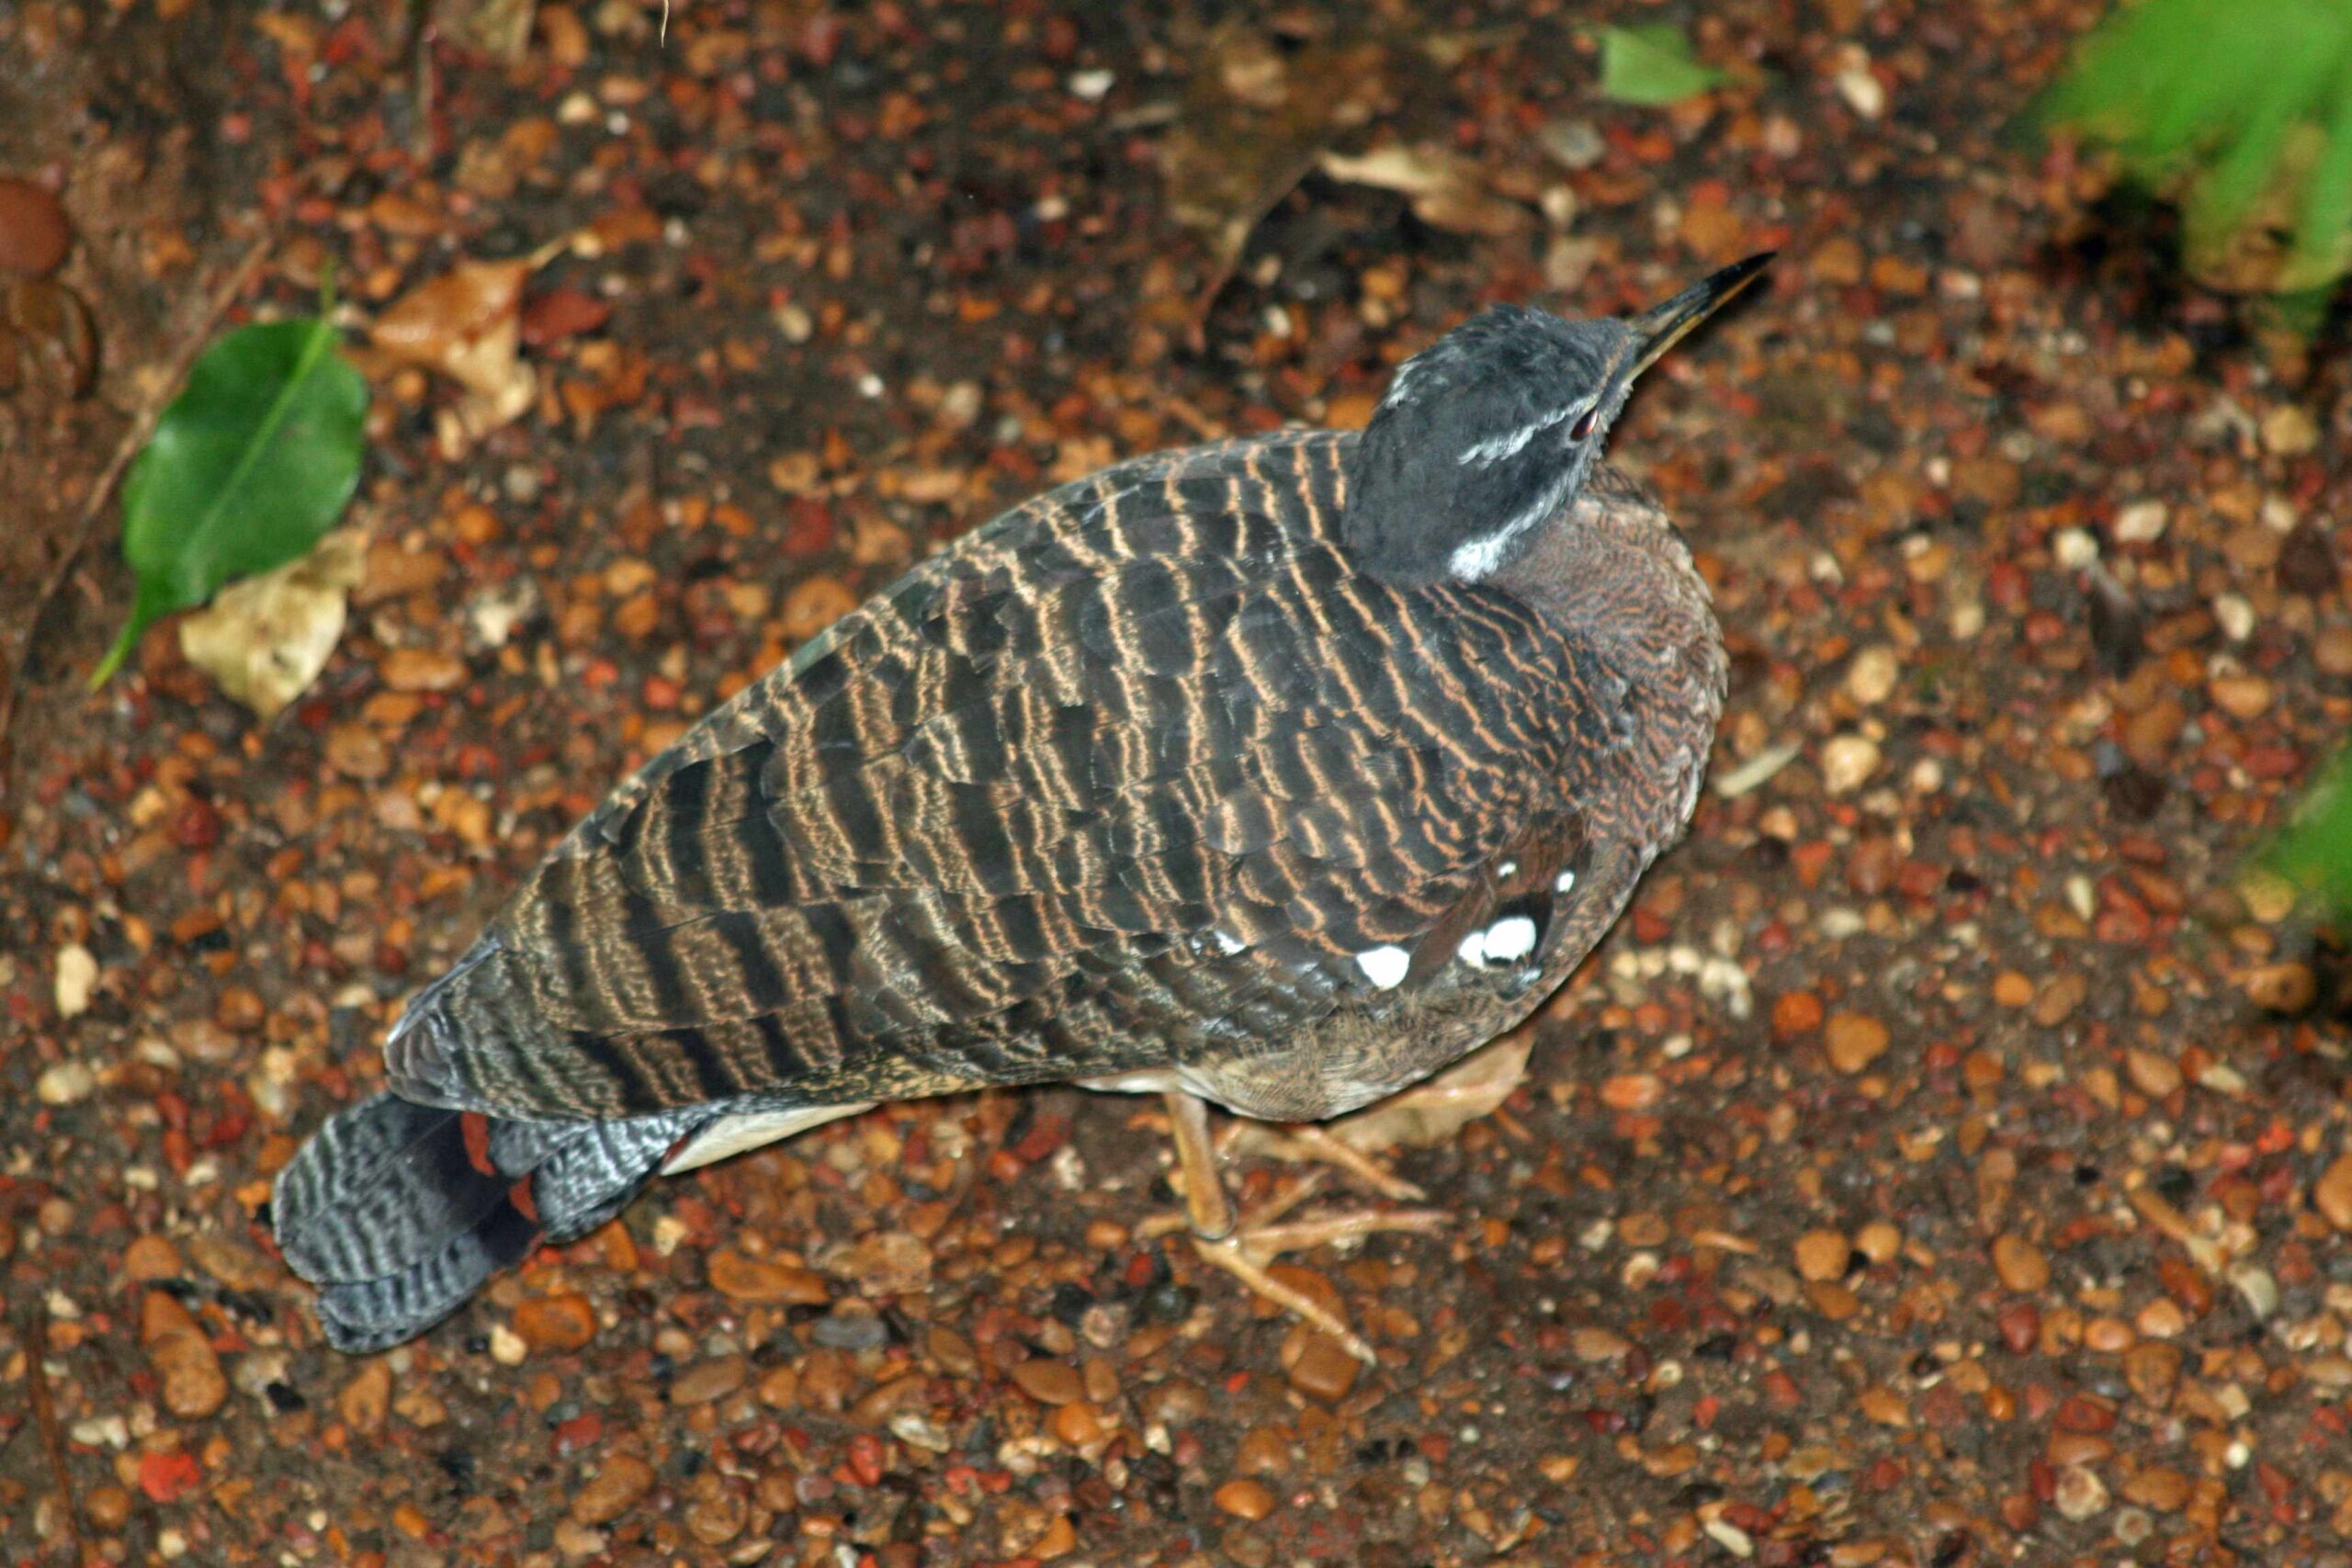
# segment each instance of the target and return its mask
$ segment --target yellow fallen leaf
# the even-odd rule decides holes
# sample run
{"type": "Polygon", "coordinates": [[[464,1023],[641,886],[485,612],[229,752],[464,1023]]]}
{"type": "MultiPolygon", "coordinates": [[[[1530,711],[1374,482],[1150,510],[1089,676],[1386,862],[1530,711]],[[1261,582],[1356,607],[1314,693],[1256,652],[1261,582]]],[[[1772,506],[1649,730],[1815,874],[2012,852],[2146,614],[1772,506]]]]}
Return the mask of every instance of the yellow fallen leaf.
{"type": "Polygon", "coordinates": [[[205,609],[185,616],[178,626],[182,651],[190,662],[208,671],[227,694],[266,719],[275,715],[310,685],[329,659],[345,626],[347,592],[360,581],[365,562],[365,537],[359,529],[342,529],[325,536],[310,553],[280,569],[226,586],[205,609]]]}

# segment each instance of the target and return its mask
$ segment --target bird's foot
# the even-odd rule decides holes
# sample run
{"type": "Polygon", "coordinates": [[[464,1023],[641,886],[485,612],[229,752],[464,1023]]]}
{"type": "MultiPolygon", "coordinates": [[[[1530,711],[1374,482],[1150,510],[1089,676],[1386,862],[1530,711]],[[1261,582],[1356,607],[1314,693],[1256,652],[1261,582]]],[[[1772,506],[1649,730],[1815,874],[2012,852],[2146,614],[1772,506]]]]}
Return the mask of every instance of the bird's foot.
{"type": "MultiPolygon", "coordinates": [[[[1318,1190],[1323,1173],[1317,1172],[1245,1221],[1238,1223],[1217,1170],[1204,1103],[1189,1094],[1170,1092],[1167,1098],[1185,1191],[1187,1214],[1145,1226],[1147,1235],[1188,1226],[1202,1259],[1230,1274],[1254,1292],[1331,1337],[1361,1361],[1378,1365],[1372,1347],[1319,1301],[1273,1277],[1267,1265],[1283,1254],[1387,1232],[1434,1234],[1451,1218],[1441,1211],[1420,1210],[1321,1214],[1288,1221],[1284,1217],[1318,1190]]],[[[1293,1130],[1308,1157],[1323,1158],[1396,1198],[1419,1198],[1419,1190],[1381,1170],[1362,1154],[1312,1128],[1293,1130]]]]}

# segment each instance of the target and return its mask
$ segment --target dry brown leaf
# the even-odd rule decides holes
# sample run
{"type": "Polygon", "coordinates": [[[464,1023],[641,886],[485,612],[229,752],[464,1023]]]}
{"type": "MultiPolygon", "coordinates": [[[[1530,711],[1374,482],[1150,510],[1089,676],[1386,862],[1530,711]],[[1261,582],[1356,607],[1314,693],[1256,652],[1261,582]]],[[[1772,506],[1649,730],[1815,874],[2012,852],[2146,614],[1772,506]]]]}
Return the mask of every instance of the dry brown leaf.
{"type": "Polygon", "coordinates": [[[1230,275],[1255,227],[1314,165],[1318,152],[1338,131],[1367,122],[1382,94],[1387,51],[1376,42],[1338,47],[1317,39],[1288,52],[1266,33],[1233,22],[1210,34],[1161,154],[1170,210],[1179,221],[1210,235],[1216,269],[1195,306],[1195,330],[1230,275]]]}
{"type": "Polygon", "coordinates": [[[1390,144],[1359,156],[1326,152],[1318,161],[1323,173],[1339,181],[1394,191],[1407,197],[1416,216],[1430,226],[1450,231],[1501,238],[1523,231],[1532,221],[1528,209],[1493,195],[1476,160],[1432,144],[1390,144]]]}
{"type": "Polygon", "coordinates": [[[347,592],[360,581],[365,564],[365,536],[359,529],[343,529],[326,535],[310,553],[287,566],[225,587],[205,609],[185,616],[178,625],[182,650],[187,660],[209,672],[227,694],[265,719],[274,716],[309,686],[329,659],[345,626],[347,592]]]}
{"type": "Polygon", "coordinates": [[[435,370],[464,385],[469,394],[457,412],[454,425],[445,424],[439,433],[444,455],[453,457],[484,434],[511,422],[530,408],[537,395],[537,379],[530,366],[520,358],[520,309],[524,281],[552,252],[495,262],[466,262],[409,291],[384,311],[369,335],[375,346],[394,360],[435,370]]]}

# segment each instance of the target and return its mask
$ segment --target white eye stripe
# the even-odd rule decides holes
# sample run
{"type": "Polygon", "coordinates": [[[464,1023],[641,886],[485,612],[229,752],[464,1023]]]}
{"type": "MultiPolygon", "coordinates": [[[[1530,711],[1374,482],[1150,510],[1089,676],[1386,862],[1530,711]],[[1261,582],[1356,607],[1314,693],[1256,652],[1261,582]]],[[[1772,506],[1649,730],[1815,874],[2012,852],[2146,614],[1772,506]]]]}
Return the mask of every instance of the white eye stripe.
{"type": "Polygon", "coordinates": [[[1461,466],[1485,465],[1512,457],[1526,447],[1536,435],[1573,417],[1579,417],[1593,407],[1591,400],[1585,400],[1555,412],[1534,422],[1500,435],[1477,442],[1464,450],[1457,459],[1461,466]]]}

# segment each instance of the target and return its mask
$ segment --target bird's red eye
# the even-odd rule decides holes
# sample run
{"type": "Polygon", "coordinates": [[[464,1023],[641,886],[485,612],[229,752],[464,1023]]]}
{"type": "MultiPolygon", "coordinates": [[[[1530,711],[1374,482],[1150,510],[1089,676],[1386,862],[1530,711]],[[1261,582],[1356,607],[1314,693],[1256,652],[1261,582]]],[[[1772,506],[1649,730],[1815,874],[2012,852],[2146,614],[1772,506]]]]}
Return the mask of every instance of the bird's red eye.
{"type": "Polygon", "coordinates": [[[1575,443],[1581,443],[1591,435],[1597,420],[1597,409],[1591,409],[1583,413],[1571,427],[1568,439],[1575,443]]]}

